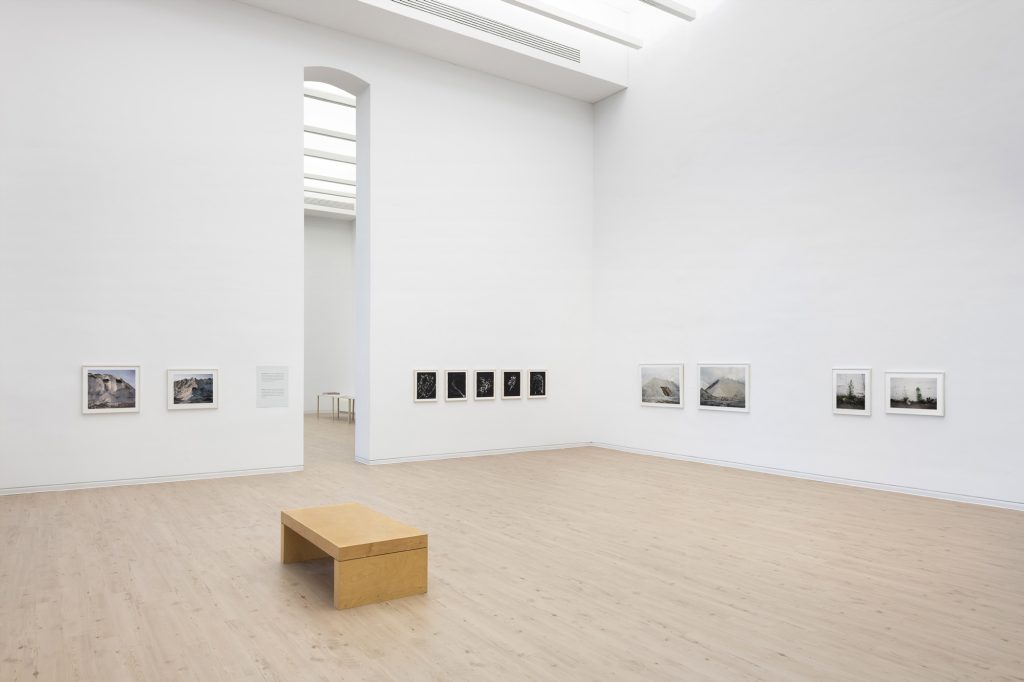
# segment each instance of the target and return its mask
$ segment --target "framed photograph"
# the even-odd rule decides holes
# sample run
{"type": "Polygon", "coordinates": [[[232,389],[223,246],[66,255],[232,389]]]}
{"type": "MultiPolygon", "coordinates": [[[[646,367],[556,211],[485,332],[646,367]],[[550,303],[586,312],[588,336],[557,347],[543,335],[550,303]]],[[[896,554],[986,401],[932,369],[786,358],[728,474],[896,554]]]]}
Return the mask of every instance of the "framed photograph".
{"type": "Polygon", "coordinates": [[[886,412],[892,414],[905,414],[921,416],[944,416],[944,372],[893,372],[885,373],[886,383],[886,412]]]}
{"type": "Polygon", "coordinates": [[[750,364],[700,364],[698,366],[700,389],[699,409],[739,412],[750,412],[750,364]]]}
{"type": "Polygon", "coordinates": [[[438,401],[438,370],[414,370],[414,402],[434,402],[438,401]]]}
{"type": "Polygon", "coordinates": [[[218,407],[219,392],[218,369],[212,369],[169,369],[167,373],[167,408],[172,410],[191,409],[214,409],[218,407]]]}
{"type": "Polygon", "coordinates": [[[684,368],[683,364],[645,364],[640,366],[640,402],[642,406],[683,408],[683,380],[684,368]]]}
{"type": "Polygon", "coordinates": [[[496,396],[496,378],[497,374],[495,370],[478,370],[474,372],[475,382],[475,389],[474,398],[477,400],[494,400],[496,396]]]}
{"type": "Polygon", "coordinates": [[[547,393],[546,370],[528,370],[528,399],[539,399],[547,397],[547,393]]]}
{"type": "Polygon", "coordinates": [[[504,370],[502,373],[502,399],[520,399],[522,396],[522,370],[504,370]]]}
{"type": "Polygon", "coordinates": [[[141,366],[123,365],[87,365],[82,367],[82,410],[84,414],[139,412],[141,366]]]}
{"type": "Polygon", "coordinates": [[[446,401],[468,401],[468,371],[464,370],[449,370],[445,372],[446,394],[446,401]]]}
{"type": "Polygon", "coordinates": [[[871,368],[849,369],[834,368],[832,372],[832,399],[833,413],[848,415],[871,416],[871,368]]]}

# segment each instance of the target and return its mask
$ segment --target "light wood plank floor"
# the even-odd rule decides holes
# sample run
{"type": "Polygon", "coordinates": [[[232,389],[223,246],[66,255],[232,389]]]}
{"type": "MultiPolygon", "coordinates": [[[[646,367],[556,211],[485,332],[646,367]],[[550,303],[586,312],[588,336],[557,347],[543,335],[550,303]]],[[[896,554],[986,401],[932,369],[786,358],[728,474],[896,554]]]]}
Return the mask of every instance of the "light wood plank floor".
{"type": "Polygon", "coordinates": [[[0,680],[15,680],[611,680],[1024,680],[1024,514],[601,450],[585,449],[372,467],[352,463],[351,426],[327,420],[307,423],[307,470],[301,473],[0,497],[0,680]],[[347,501],[360,501],[430,533],[430,593],[342,612],[331,606],[331,565],[324,561],[284,566],[279,563],[279,510],[347,501]]]}

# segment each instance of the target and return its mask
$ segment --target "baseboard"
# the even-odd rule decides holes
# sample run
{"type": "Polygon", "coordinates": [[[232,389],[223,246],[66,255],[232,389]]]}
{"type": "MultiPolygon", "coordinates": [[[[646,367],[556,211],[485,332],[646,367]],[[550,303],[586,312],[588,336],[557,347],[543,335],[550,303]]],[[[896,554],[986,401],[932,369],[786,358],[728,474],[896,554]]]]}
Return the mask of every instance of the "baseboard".
{"type": "Polygon", "coordinates": [[[582,442],[578,443],[570,443],[487,450],[421,455],[370,460],[358,457],[355,458],[358,463],[371,465],[388,464],[395,464],[413,462],[498,455],[576,448],[592,446],[591,443],[582,442]]]}
{"type": "Polygon", "coordinates": [[[812,473],[794,470],[746,464],[732,461],[698,457],[611,444],[594,442],[592,446],[628,453],[707,464],[822,482],[858,487],[959,502],[1024,511],[1024,502],[974,496],[950,492],[903,486],[812,473]]]}
{"type": "Polygon", "coordinates": [[[47,485],[0,488],[0,496],[5,495],[62,491],[130,485],[149,484],[208,479],[256,475],[287,473],[303,471],[304,465],[262,468],[255,469],[237,470],[140,478],[64,483],[47,485]]]}

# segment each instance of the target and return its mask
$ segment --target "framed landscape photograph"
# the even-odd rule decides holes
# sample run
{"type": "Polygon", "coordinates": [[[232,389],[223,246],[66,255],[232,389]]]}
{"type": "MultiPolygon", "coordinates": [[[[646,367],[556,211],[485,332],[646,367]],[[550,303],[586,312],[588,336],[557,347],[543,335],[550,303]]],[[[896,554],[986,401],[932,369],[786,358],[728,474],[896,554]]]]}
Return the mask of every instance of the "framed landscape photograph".
{"type": "Polygon", "coordinates": [[[683,364],[645,364],[640,366],[640,402],[642,406],[683,408],[683,380],[684,368],[683,364]]]}
{"type": "Polygon", "coordinates": [[[504,370],[502,373],[502,399],[520,399],[522,396],[522,370],[504,370]]]}
{"type": "Polygon", "coordinates": [[[495,370],[478,370],[474,373],[475,383],[474,399],[479,400],[494,400],[496,396],[496,385],[495,383],[497,374],[495,370]]]}
{"type": "Polygon", "coordinates": [[[172,410],[195,409],[214,409],[218,407],[219,392],[218,369],[181,370],[177,369],[169,369],[167,373],[167,408],[172,410]]]}
{"type": "Polygon", "coordinates": [[[139,412],[141,367],[130,365],[87,365],[82,367],[82,414],[98,414],[132,412],[139,412]]]}
{"type": "Polygon", "coordinates": [[[750,412],[750,364],[699,364],[698,368],[700,389],[699,409],[738,412],[750,412]]]}
{"type": "Polygon", "coordinates": [[[528,370],[528,398],[534,399],[547,398],[546,370],[528,370]]]}
{"type": "Polygon", "coordinates": [[[438,384],[437,380],[438,374],[438,370],[414,370],[414,402],[434,402],[438,401],[438,384]]]}
{"type": "Polygon", "coordinates": [[[468,371],[464,370],[450,370],[445,372],[446,394],[446,401],[468,401],[468,371]]]}
{"type": "Polygon", "coordinates": [[[944,376],[944,372],[886,372],[886,412],[892,414],[906,414],[920,416],[945,416],[944,376]]]}
{"type": "Polygon", "coordinates": [[[833,413],[847,415],[871,416],[871,369],[867,368],[855,369],[846,369],[834,368],[832,372],[832,401],[833,413]]]}

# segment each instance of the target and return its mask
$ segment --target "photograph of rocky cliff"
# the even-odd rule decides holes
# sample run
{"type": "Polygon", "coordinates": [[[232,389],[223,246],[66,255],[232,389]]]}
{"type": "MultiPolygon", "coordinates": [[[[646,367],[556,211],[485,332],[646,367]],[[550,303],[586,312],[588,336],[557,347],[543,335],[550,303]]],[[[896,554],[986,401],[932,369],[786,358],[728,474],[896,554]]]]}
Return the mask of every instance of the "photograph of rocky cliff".
{"type": "Polygon", "coordinates": [[[749,411],[749,365],[700,365],[699,369],[700,381],[700,408],[734,411],[749,411]]]}
{"type": "Polygon", "coordinates": [[[218,397],[217,370],[168,370],[168,409],[213,408],[217,407],[218,397]]]}
{"type": "Polygon", "coordinates": [[[682,407],[682,385],[683,365],[640,365],[641,404],[645,406],[674,407],[682,407]]]}
{"type": "Polygon", "coordinates": [[[139,367],[118,367],[83,367],[83,413],[127,411],[138,411],[138,389],[139,367]]]}

